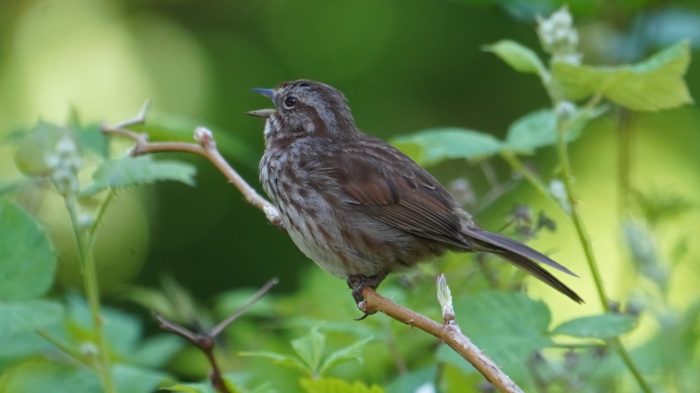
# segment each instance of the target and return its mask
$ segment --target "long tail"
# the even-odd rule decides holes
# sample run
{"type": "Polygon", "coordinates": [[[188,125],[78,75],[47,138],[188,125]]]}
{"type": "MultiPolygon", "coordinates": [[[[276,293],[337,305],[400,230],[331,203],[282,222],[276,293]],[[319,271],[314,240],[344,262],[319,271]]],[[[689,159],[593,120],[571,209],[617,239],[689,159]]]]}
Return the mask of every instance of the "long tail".
{"type": "Polygon", "coordinates": [[[584,303],[583,299],[579,295],[542,267],[538,263],[544,264],[566,273],[578,277],[573,272],[541,253],[521,243],[507,237],[475,228],[463,228],[463,232],[467,237],[476,241],[474,251],[484,251],[494,253],[501,256],[514,264],[565,295],[578,303],[584,303]]]}

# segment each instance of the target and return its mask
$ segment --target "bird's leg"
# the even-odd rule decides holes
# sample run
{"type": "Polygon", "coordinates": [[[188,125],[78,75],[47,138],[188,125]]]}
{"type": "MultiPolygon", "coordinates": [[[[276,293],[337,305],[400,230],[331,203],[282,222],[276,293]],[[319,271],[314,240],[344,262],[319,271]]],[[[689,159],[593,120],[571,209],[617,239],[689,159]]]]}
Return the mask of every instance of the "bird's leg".
{"type": "Polygon", "coordinates": [[[371,276],[355,275],[348,277],[347,282],[348,286],[352,289],[352,295],[359,309],[364,312],[364,315],[356,320],[361,320],[372,314],[365,311],[362,305],[364,301],[362,293],[364,289],[368,287],[374,289],[378,287],[388,274],[388,272],[382,272],[371,276]]]}

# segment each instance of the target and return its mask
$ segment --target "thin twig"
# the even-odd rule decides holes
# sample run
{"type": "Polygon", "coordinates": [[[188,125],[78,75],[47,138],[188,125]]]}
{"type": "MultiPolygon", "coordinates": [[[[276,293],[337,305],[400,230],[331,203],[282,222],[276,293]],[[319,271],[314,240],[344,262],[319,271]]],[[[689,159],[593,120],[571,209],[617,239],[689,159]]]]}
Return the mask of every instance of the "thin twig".
{"type": "Polygon", "coordinates": [[[492,384],[501,392],[516,393],[522,393],[521,389],[490,359],[467,337],[463,334],[455,319],[454,310],[450,307],[443,306],[443,325],[414,311],[394,303],[367,286],[362,293],[364,300],[364,312],[373,313],[379,311],[396,320],[424,331],[441,340],[471,364],[492,384]]]}
{"type": "MultiPolygon", "coordinates": [[[[510,393],[522,393],[521,389],[462,333],[454,318],[445,318],[445,325],[441,324],[411,310],[396,304],[378,294],[370,288],[364,288],[363,293],[364,298],[363,311],[368,313],[381,312],[398,321],[418,328],[440,339],[473,365],[481,374],[501,392],[510,393]]],[[[241,192],[249,203],[263,211],[270,222],[281,226],[281,217],[279,211],[268,201],[254,190],[219,153],[211,131],[199,126],[195,131],[195,143],[171,142],[149,142],[147,136],[126,129],[135,124],[141,124],[144,120],[147,107],[138,116],[133,119],[118,123],[116,126],[103,126],[102,130],[105,134],[123,137],[133,140],[136,144],[130,154],[136,156],[160,152],[187,152],[205,157],[241,192]]],[[[200,348],[205,354],[214,368],[215,360],[211,349],[199,345],[201,337],[178,325],[172,323],[160,317],[163,328],[180,335],[200,348]]],[[[235,319],[234,314],[228,319],[235,319]]],[[[202,344],[210,344],[207,340],[202,344]]]]}
{"type": "Polygon", "coordinates": [[[223,374],[214,354],[217,336],[229,325],[239,317],[245,313],[271,289],[275,285],[279,282],[277,278],[273,278],[266,283],[241,307],[228,317],[216,325],[208,331],[203,333],[197,333],[181,325],[169,320],[154,312],[154,316],[158,322],[161,329],[167,332],[174,334],[183,338],[199,349],[205,356],[210,364],[211,368],[209,376],[212,385],[219,393],[231,393],[223,377],[223,374]]]}

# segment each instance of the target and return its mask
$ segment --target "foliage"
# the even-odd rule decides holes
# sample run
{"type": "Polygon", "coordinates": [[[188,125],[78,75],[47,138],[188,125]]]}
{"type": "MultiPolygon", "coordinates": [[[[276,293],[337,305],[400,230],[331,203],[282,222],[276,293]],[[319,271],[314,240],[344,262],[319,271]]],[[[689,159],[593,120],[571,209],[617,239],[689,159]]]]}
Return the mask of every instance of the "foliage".
{"type": "MultiPolygon", "coordinates": [[[[97,123],[82,124],[74,108],[65,126],[39,120],[34,127],[14,133],[3,143],[13,148],[15,166],[24,177],[0,184],[0,392],[151,392],[157,389],[186,393],[215,392],[206,379],[207,365],[173,336],[154,333],[142,311],[152,309],[188,325],[207,327],[217,318],[224,318],[245,301],[252,293],[246,290],[227,292],[208,303],[197,300],[172,278],[163,278],[161,287],[130,287],[116,303],[120,308],[104,307],[95,269],[96,234],[117,195],[142,185],[170,181],[194,187],[196,167],[182,160],[127,156],[101,133],[97,123]],[[84,290],[80,293],[54,285],[65,241],[79,257],[84,290]],[[43,199],[58,198],[68,217],[68,240],[42,216],[43,199]]],[[[669,380],[681,392],[697,385],[700,302],[695,295],[683,309],[670,301],[672,284],[687,256],[689,235],[673,233],[667,224],[693,213],[697,207],[682,193],[645,187],[627,194],[632,203],[620,221],[620,231],[633,274],[634,290],[621,293],[623,306],[605,303],[602,311],[553,324],[549,303],[526,296],[524,275],[514,275],[485,259],[452,272],[470,283],[454,292],[456,318],[465,333],[527,391],[638,391],[629,373],[636,368],[661,391],[669,380]],[[636,333],[644,320],[651,320],[660,328],[630,347],[631,363],[626,363],[620,339],[636,333]]],[[[342,284],[320,272],[309,273],[297,291],[268,297],[229,329],[217,355],[228,372],[224,377],[230,391],[239,393],[296,392],[314,393],[448,392],[479,391],[481,379],[474,369],[451,350],[416,331],[377,315],[361,323],[350,320],[356,313],[342,284]]],[[[538,77],[553,106],[536,109],[512,121],[500,138],[490,133],[459,127],[432,128],[393,138],[392,143],[422,164],[433,166],[461,160],[487,168],[493,160],[504,159],[513,173],[559,204],[568,219],[578,214],[568,169],[560,155],[583,139],[595,121],[606,121],[617,111],[658,111],[693,102],[684,78],[690,63],[690,42],[679,42],[636,64],[609,66],[582,64],[577,32],[567,12],[560,10],[553,17],[540,20],[539,34],[546,60],[536,51],[514,40],[500,40],[483,48],[517,72],[538,77]],[[551,171],[537,172],[520,160],[556,147],[561,159],[551,171]]],[[[426,314],[436,316],[439,309],[433,297],[415,295],[434,292],[431,269],[449,269],[456,256],[447,255],[436,265],[387,281],[381,291],[426,314]]],[[[137,129],[158,140],[188,140],[195,123],[185,118],[163,115],[137,129]]],[[[236,134],[216,134],[220,148],[250,169],[255,167],[256,152],[236,134]]],[[[534,5],[496,1],[514,15],[534,5]]],[[[496,199],[511,190],[494,183],[496,199]]],[[[225,223],[226,229],[244,223],[225,223]]],[[[242,236],[227,229],[226,236],[242,236]]],[[[541,2],[546,10],[555,3],[541,2]]]]}

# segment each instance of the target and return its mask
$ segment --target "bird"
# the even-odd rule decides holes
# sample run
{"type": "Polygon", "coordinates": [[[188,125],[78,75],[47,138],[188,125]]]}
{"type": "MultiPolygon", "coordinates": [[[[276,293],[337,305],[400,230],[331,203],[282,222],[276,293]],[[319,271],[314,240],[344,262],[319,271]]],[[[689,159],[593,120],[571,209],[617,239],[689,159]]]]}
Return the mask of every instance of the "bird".
{"type": "Polygon", "coordinates": [[[341,91],[323,82],[302,79],[283,83],[274,88],[257,88],[252,90],[272,100],[274,108],[249,111],[249,115],[265,119],[264,136],[265,149],[259,165],[259,176],[263,189],[281,215],[281,224],[300,251],[324,270],[346,281],[358,306],[363,299],[362,292],[365,287],[376,289],[389,273],[404,270],[449,251],[462,252],[482,252],[494,254],[532,275],[577,303],[584,302],[580,296],[541,265],[575,276],[572,271],[540,252],[516,240],[481,228],[432,175],[408,156],[386,142],[363,132],[357,127],[347,100],[341,91]]]}

